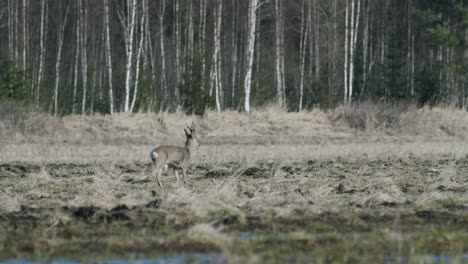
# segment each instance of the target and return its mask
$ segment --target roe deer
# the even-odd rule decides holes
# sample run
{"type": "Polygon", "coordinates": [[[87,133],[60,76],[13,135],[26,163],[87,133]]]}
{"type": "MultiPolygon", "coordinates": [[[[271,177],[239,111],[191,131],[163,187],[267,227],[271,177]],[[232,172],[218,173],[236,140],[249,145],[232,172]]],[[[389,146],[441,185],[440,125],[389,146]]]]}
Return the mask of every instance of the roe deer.
{"type": "Polygon", "coordinates": [[[192,125],[186,129],[184,129],[187,139],[184,147],[180,147],[167,145],[159,146],[154,149],[150,152],[150,157],[156,167],[154,172],[157,174],[158,185],[163,189],[160,179],[161,172],[163,166],[172,168],[176,176],[177,182],[178,184],[179,179],[177,170],[181,170],[183,175],[184,184],[186,187],[186,172],[200,145],[197,137],[195,124],[193,122],[192,125]]]}

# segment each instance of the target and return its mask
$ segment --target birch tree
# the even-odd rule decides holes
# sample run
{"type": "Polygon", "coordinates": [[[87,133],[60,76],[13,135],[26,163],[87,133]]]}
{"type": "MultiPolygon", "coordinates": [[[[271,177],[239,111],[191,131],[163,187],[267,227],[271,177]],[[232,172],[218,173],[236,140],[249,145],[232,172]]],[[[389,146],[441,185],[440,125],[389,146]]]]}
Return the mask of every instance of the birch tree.
{"type": "Polygon", "coordinates": [[[320,16],[318,10],[319,6],[318,8],[317,0],[313,0],[313,9],[314,15],[313,13],[314,21],[313,25],[314,27],[314,38],[313,36],[314,44],[313,46],[314,50],[314,59],[315,67],[314,65],[315,73],[315,79],[318,83],[319,82],[320,76],[320,45],[319,47],[320,41],[320,16]]]}
{"type": "Polygon", "coordinates": [[[369,49],[369,36],[370,28],[369,30],[370,25],[371,7],[371,1],[364,1],[362,6],[366,6],[365,7],[363,37],[363,70],[362,83],[359,98],[361,98],[366,88],[367,83],[368,71],[369,49]]]}
{"type": "Polygon", "coordinates": [[[237,78],[237,70],[238,48],[237,26],[237,24],[238,8],[236,4],[238,0],[234,0],[236,1],[233,1],[234,6],[233,9],[234,10],[233,14],[231,34],[231,51],[232,49],[231,58],[232,63],[231,86],[231,106],[235,106],[234,105],[235,92],[237,83],[236,84],[237,78]]]}
{"type": "Polygon", "coordinates": [[[46,0],[41,0],[41,20],[40,24],[39,49],[40,49],[39,54],[39,65],[37,81],[36,86],[35,96],[36,104],[39,105],[40,96],[44,67],[44,63],[46,50],[46,46],[47,26],[46,28],[47,22],[47,9],[46,0]]]}
{"type": "Polygon", "coordinates": [[[187,41],[187,45],[186,60],[187,70],[186,74],[188,83],[187,82],[188,90],[188,91],[192,91],[193,70],[194,50],[194,30],[193,7],[194,5],[192,1],[189,1],[188,6],[188,19],[187,38],[186,36],[187,41]]]}
{"type": "Polygon", "coordinates": [[[128,112],[130,109],[130,93],[132,78],[132,74],[134,50],[133,45],[134,37],[134,33],[136,25],[136,11],[137,7],[136,0],[126,0],[126,11],[120,10],[119,12],[119,16],[122,26],[124,34],[125,44],[126,61],[125,68],[125,84],[124,107],[124,112],[128,112]]]}
{"type": "Polygon", "coordinates": [[[275,0],[275,16],[276,20],[275,25],[275,55],[276,53],[275,66],[276,84],[278,105],[281,109],[285,106],[284,95],[284,71],[283,60],[284,62],[283,53],[283,30],[282,0],[275,0]]]}
{"type": "Polygon", "coordinates": [[[350,33],[349,24],[349,0],[346,0],[345,4],[345,33],[344,54],[344,91],[343,102],[345,105],[348,101],[348,93],[349,89],[348,84],[348,78],[349,48],[349,31],[350,33]]]}
{"type": "Polygon", "coordinates": [[[250,113],[250,95],[252,74],[255,46],[256,38],[255,40],[256,33],[256,29],[257,11],[259,0],[251,0],[249,3],[249,24],[247,44],[247,51],[246,49],[247,54],[246,58],[247,64],[246,72],[244,82],[244,92],[245,90],[244,106],[245,112],[250,113]]]}
{"type": "Polygon", "coordinates": [[[80,9],[80,17],[81,27],[80,27],[82,31],[80,44],[82,49],[81,54],[82,76],[82,106],[81,113],[85,115],[86,106],[86,102],[88,79],[88,52],[87,45],[88,29],[87,25],[88,21],[87,13],[88,15],[86,0],[84,0],[83,8],[80,9]]]}
{"type": "Polygon", "coordinates": [[[179,91],[181,72],[181,65],[180,61],[181,57],[180,32],[181,27],[180,22],[180,16],[181,16],[179,8],[180,8],[179,0],[174,0],[174,6],[175,4],[174,13],[174,30],[175,36],[174,40],[175,54],[175,62],[174,71],[175,77],[174,88],[173,93],[174,91],[174,98],[176,103],[180,102],[179,101],[178,99],[179,97],[179,91]]]}
{"type": "Polygon", "coordinates": [[[206,70],[205,49],[205,45],[206,27],[206,23],[207,5],[206,0],[200,0],[200,19],[199,30],[200,34],[199,43],[199,47],[200,51],[199,51],[201,59],[201,85],[203,91],[205,88],[205,76],[206,70]]]}
{"type": "Polygon", "coordinates": [[[344,91],[344,103],[352,103],[353,91],[354,69],[356,47],[360,16],[360,0],[351,0],[351,5],[349,6],[348,0],[346,0],[346,4],[345,33],[345,54],[344,77],[344,91]]]}
{"type": "MultiPolygon", "coordinates": [[[[78,84],[79,68],[80,53],[81,51],[80,47],[81,39],[80,32],[81,34],[81,29],[80,16],[77,16],[76,23],[75,31],[76,35],[75,44],[75,51],[74,72],[73,86],[72,99],[72,113],[75,114],[76,112],[76,97],[78,84]]],[[[82,0],[78,0],[77,3],[77,8],[78,12],[80,12],[82,7],[82,0]]]]}
{"type": "Polygon", "coordinates": [[[65,14],[62,24],[63,25],[59,25],[59,30],[57,40],[58,41],[57,46],[58,46],[56,59],[55,70],[55,78],[54,97],[53,95],[54,101],[54,115],[57,116],[58,114],[58,98],[59,94],[58,93],[60,82],[60,76],[61,56],[62,50],[64,37],[64,33],[68,18],[69,10],[69,4],[67,4],[67,8],[65,14]]]}
{"type": "Polygon", "coordinates": [[[109,100],[110,114],[114,114],[114,98],[113,94],[112,75],[113,72],[112,67],[112,58],[111,54],[110,37],[109,15],[109,0],[104,0],[104,7],[105,29],[105,46],[106,60],[106,64],[108,72],[109,92],[109,100]]]}
{"type": "Polygon", "coordinates": [[[357,4],[356,11],[357,12],[356,16],[354,15],[355,11],[355,0],[352,0],[351,21],[351,27],[352,25],[350,36],[351,40],[350,55],[349,78],[349,83],[348,102],[352,102],[353,91],[354,69],[355,60],[356,54],[355,56],[356,48],[358,31],[360,18],[360,0],[357,0],[357,4]]]}
{"type": "Polygon", "coordinates": [[[215,89],[215,94],[216,106],[217,112],[221,112],[221,106],[220,97],[222,92],[221,69],[221,33],[222,11],[222,0],[218,0],[216,10],[216,17],[214,20],[214,50],[212,62],[211,79],[211,86],[215,89]]]}
{"type": "Polygon", "coordinates": [[[166,66],[165,51],[164,28],[165,30],[164,22],[165,10],[166,6],[165,4],[165,0],[161,0],[161,10],[159,15],[160,35],[160,39],[161,71],[161,85],[163,93],[163,103],[162,101],[160,111],[164,110],[168,103],[168,94],[166,76],[166,66]]]}
{"type": "Polygon", "coordinates": [[[144,46],[145,38],[145,20],[146,18],[145,13],[142,13],[140,21],[140,39],[137,55],[135,67],[136,67],[135,74],[134,90],[133,97],[130,108],[130,112],[133,112],[138,92],[139,81],[140,69],[140,62],[142,51],[144,46]]]}
{"type": "Polygon", "coordinates": [[[28,42],[27,33],[27,0],[23,0],[22,3],[22,40],[23,44],[22,51],[22,62],[23,72],[26,73],[27,59],[28,42]]]}
{"type": "Polygon", "coordinates": [[[306,54],[309,27],[311,25],[309,20],[310,16],[306,16],[308,17],[307,21],[305,21],[305,14],[304,16],[305,10],[304,6],[305,4],[305,0],[302,0],[301,7],[301,18],[300,41],[300,67],[299,96],[299,111],[300,113],[303,109],[303,105],[304,83],[305,61],[306,54]]]}

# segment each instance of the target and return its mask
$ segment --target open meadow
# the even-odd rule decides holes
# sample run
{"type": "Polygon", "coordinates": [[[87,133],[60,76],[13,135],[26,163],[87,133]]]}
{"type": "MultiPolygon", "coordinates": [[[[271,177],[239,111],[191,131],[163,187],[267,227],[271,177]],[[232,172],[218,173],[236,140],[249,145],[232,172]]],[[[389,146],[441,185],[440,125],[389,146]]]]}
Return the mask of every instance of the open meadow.
{"type": "Polygon", "coordinates": [[[341,107],[327,112],[319,110],[288,114],[270,107],[249,114],[227,111],[220,114],[210,111],[202,117],[188,116],[180,112],[159,114],[151,113],[53,117],[32,111],[3,107],[0,119],[0,260],[36,260],[105,261],[110,259],[157,260],[169,263],[284,263],[337,262],[358,263],[387,262],[430,263],[435,262],[462,263],[468,260],[468,114],[462,110],[395,106],[378,107],[369,103],[357,107],[341,107]],[[177,180],[169,169],[162,178],[163,191],[151,175],[153,167],[148,155],[151,149],[160,144],[184,145],[185,139],[183,128],[192,121],[196,122],[201,146],[188,174],[187,186],[177,180]]]}

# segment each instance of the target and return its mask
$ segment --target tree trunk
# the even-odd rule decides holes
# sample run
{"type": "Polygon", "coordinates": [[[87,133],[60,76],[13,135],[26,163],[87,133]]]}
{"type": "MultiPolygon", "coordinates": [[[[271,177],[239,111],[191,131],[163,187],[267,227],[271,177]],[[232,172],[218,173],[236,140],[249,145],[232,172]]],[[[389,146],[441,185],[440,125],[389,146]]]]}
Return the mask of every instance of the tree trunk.
{"type": "Polygon", "coordinates": [[[180,57],[181,59],[181,55],[180,48],[181,50],[180,42],[181,44],[180,37],[180,19],[179,0],[173,0],[175,1],[174,18],[175,22],[174,26],[175,35],[174,42],[175,50],[175,61],[174,72],[175,76],[174,93],[174,103],[177,104],[179,103],[179,89],[181,73],[180,68],[181,62],[180,57]]]}
{"type": "Polygon", "coordinates": [[[81,42],[82,51],[81,53],[82,57],[81,61],[82,65],[82,84],[83,88],[82,101],[82,106],[81,113],[85,115],[86,105],[87,88],[88,82],[87,84],[88,76],[88,58],[87,43],[88,29],[87,25],[88,21],[88,16],[87,5],[86,0],[84,0],[84,4],[82,9],[80,9],[80,16],[82,33],[81,36],[82,37],[81,42]]]}
{"type": "MultiPolygon", "coordinates": [[[[350,65],[349,69],[350,73],[349,81],[349,85],[348,102],[352,103],[353,90],[354,68],[354,64],[356,55],[355,55],[357,39],[358,31],[359,27],[360,13],[360,0],[357,0],[357,8],[356,6],[357,12],[356,17],[354,17],[354,3],[352,4],[351,21],[352,26],[351,33],[351,39],[350,60],[350,65]]],[[[356,1],[352,0],[352,2],[356,1]]]]}
{"type": "MultiPolygon", "coordinates": [[[[72,113],[75,114],[76,112],[76,98],[78,82],[79,69],[80,51],[80,45],[81,39],[80,32],[81,34],[80,23],[80,19],[81,19],[78,15],[76,22],[76,36],[75,51],[74,72],[73,90],[72,97],[72,113]]],[[[77,4],[77,8],[81,13],[82,4],[82,0],[78,0],[77,4]]]]}
{"type": "Polygon", "coordinates": [[[26,21],[27,15],[27,2],[28,1],[24,0],[22,2],[22,39],[23,43],[22,58],[22,62],[23,72],[26,73],[27,59],[28,40],[27,37],[27,19],[26,21]]]}
{"type": "Polygon", "coordinates": [[[141,16],[140,27],[140,41],[137,53],[136,66],[135,64],[136,69],[135,74],[135,78],[134,91],[133,98],[131,103],[130,112],[133,112],[136,101],[138,90],[139,83],[140,62],[141,54],[143,49],[143,45],[145,41],[145,20],[146,18],[144,12],[141,16]]]}
{"type": "Polygon", "coordinates": [[[205,47],[206,25],[206,20],[207,6],[206,1],[208,0],[200,0],[200,34],[201,36],[199,40],[200,42],[199,46],[200,49],[199,54],[200,52],[201,62],[201,87],[204,92],[205,89],[205,85],[206,87],[205,80],[206,63],[205,54],[205,47]]]}
{"type": "Polygon", "coordinates": [[[248,32],[247,55],[246,59],[247,63],[246,73],[244,81],[244,87],[245,95],[244,108],[247,113],[250,113],[250,97],[251,83],[253,63],[255,47],[255,43],[256,21],[257,20],[256,13],[258,6],[258,0],[251,0],[249,4],[249,28],[248,32]]]}
{"type": "Polygon", "coordinates": [[[13,22],[14,24],[13,17],[14,19],[13,10],[13,3],[17,1],[13,0],[8,0],[8,24],[8,39],[9,55],[11,56],[13,55],[14,39],[14,29],[13,22]]]}
{"type": "Polygon", "coordinates": [[[363,95],[366,88],[367,82],[368,67],[369,41],[369,31],[370,11],[371,1],[364,1],[365,9],[366,10],[364,20],[363,42],[363,55],[362,86],[360,90],[359,99],[361,99],[362,95],[363,95]]]}
{"type": "Polygon", "coordinates": [[[168,102],[168,94],[166,76],[166,72],[165,51],[164,43],[165,43],[164,37],[165,33],[164,28],[165,3],[165,0],[162,0],[161,9],[160,16],[159,14],[160,26],[160,41],[161,63],[161,85],[163,92],[163,97],[164,105],[161,101],[161,105],[160,110],[163,111],[166,109],[168,102]]]}
{"type": "Polygon", "coordinates": [[[186,74],[188,83],[187,84],[189,92],[193,92],[192,88],[193,80],[193,70],[194,48],[194,33],[193,6],[193,2],[189,0],[188,6],[189,4],[188,13],[189,19],[187,33],[188,34],[187,39],[188,44],[187,45],[187,56],[186,54],[187,61],[186,66],[187,64],[187,72],[186,74]]]}
{"type": "Polygon", "coordinates": [[[275,67],[277,96],[278,106],[283,109],[284,105],[284,101],[283,90],[284,90],[283,83],[283,76],[284,74],[282,64],[282,32],[283,28],[282,27],[282,7],[280,1],[282,0],[275,0],[275,19],[276,17],[275,26],[276,35],[275,40],[275,46],[276,58],[275,67]]]}
{"type": "Polygon", "coordinates": [[[106,42],[105,46],[106,58],[108,72],[109,90],[109,96],[110,114],[112,115],[114,112],[113,88],[112,81],[112,59],[111,54],[110,39],[109,18],[109,0],[104,0],[104,14],[105,18],[106,38],[106,42]]]}
{"type": "Polygon", "coordinates": [[[237,74],[237,56],[238,51],[237,34],[237,18],[238,14],[237,9],[238,11],[237,5],[236,7],[237,0],[236,0],[232,3],[234,3],[234,7],[232,23],[232,29],[231,44],[232,52],[231,56],[232,66],[232,72],[231,93],[231,107],[235,106],[234,105],[235,92],[236,88],[237,74]]]}
{"type": "Polygon", "coordinates": [[[69,10],[69,5],[67,5],[67,9],[65,15],[64,21],[59,30],[57,41],[58,39],[58,44],[57,57],[55,67],[55,78],[54,99],[54,115],[57,116],[58,114],[58,90],[60,82],[60,73],[61,59],[61,55],[63,43],[65,27],[67,22],[69,10]]]}
{"type": "Polygon", "coordinates": [[[215,90],[215,94],[216,108],[218,113],[221,112],[221,105],[220,96],[222,87],[221,76],[221,50],[220,52],[221,46],[221,35],[222,9],[222,0],[218,0],[216,11],[216,16],[214,20],[214,35],[213,33],[214,41],[214,50],[212,62],[211,77],[211,86],[210,90],[215,90]]]}
{"type": "Polygon", "coordinates": [[[314,52],[315,56],[314,57],[315,65],[314,70],[315,68],[315,78],[316,82],[320,82],[320,48],[320,16],[318,11],[318,7],[317,0],[313,0],[314,2],[314,52]]]}
{"type": "Polygon", "coordinates": [[[345,21],[345,45],[344,50],[345,54],[344,63],[344,98],[343,102],[346,104],[348,101],[348,90],[349,92],[348,83],[348,73],[349,53],[349,31],[350,33],[349,26],[349,4],[348,0],[346,0],[345,21]]]}
{"type": "Polygon", "coordinates": [[[299,112],[301,112],[303,108],[304,81],[305,61],[306,53],[307,47],[306,49],[307,44],[308,34],[309,29],[310,21],[305,21],[304,9],[305,1],[306,0],[302,0],[301,7],[301,13],[300,46],[300,82],[299,95],[300,93],[299,102],[299,112]]]}
{"type": "Polygon", "coordinates": [[[130,93],[132,77],[133,57],[133,44],[135,27],[136,13],[136,4],[135,0],[126,0],[127,10],[127,16],[125,17],[121,16],[121,22],[123,26],[124,30],[125,39],[126,55],[125,78],[125,91],[124,108],[124,112],[128,112],[130,109],[130,93]]]}
{"type": "Polygon", "coordinates": [[[44,64],[46,49],[46,44],[45,46],[46,41],[47,31],[46,25],[47,23],[47,19],[46,0],[41,0],[41,12],[40,33],[40,44],[39,67],[36,88],[35,97],[36,101],[36,105],[39,105],[41,87],[43,75],[44,68],[44,64]]]}

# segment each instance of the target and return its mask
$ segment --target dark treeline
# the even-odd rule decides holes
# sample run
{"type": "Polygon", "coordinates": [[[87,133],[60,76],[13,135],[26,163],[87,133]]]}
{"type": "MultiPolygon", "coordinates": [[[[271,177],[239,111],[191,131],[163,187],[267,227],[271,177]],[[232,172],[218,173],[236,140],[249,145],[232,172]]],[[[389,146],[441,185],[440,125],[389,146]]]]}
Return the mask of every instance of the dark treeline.
{"type": "Polygon", "coordinates": [[[315,107],[329,108],[344,103],[354,103],[366,100],[391,102],[403,100],[426,104],[447,104],[468,108],[467,78],[468,74],[468,0],[198,0],[194,1],[174,0],[0,0],[0,99],[27,101],[55,114],[175,110],[179,106],[190,112],[201,113],[207,108],[248,110],[252,107],[273,103],[292,112],[315,107]]]}

